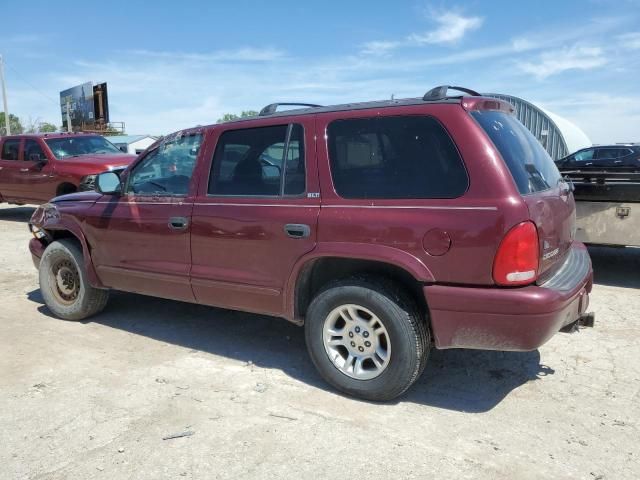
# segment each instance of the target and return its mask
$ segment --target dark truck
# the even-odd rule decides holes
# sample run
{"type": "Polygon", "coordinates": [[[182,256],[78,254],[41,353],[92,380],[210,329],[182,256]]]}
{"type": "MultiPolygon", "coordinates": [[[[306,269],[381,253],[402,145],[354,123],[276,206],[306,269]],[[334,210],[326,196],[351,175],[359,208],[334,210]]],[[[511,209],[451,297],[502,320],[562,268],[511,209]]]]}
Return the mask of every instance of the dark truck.
{"type": "Polygon", "coordinates": [[[81,191],[93,189],[96,175],[104,171],[121,171],[135,159],[135,155],[125,154],[103,137],[95,134],[69,133],[49,133],[45,134],[25,134],[0,137],[0,202],[19,204],[41,204],[56,196],[81,191]]]}
{"type": "Polygon", "coordinates": [[[640,144],[618,144],[596,146],[582,149],[556,162],[560,171],[574,183],[576,203],[576,239],[591,244],[622,246],[640,246],[640,144]]]}

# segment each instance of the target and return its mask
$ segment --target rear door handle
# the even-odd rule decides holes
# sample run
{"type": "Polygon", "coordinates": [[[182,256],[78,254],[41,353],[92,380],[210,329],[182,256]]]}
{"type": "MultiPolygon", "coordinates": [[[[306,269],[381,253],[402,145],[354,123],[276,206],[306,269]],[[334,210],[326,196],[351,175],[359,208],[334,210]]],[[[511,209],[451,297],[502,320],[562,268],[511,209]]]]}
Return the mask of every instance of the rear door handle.
{"type": "Polygon", "coordinates": [[[292,238],[306,238],[310,236],[311,231],[309,225],[303,224],[287,224],[284,226],[284,230],[287,235],[292,238]]]}
{"type": "Polygon", "coordinates": [[[169,220],[168,225],[170,229],[175,230],[183,230],[187,228],[189,223],[188,219],[185,217],[171,217],[169,220]]]}
{"type": "Polygon", "coordinates": [[[20,172],[29,172],[29,168],[20,168],[20,172]]]}

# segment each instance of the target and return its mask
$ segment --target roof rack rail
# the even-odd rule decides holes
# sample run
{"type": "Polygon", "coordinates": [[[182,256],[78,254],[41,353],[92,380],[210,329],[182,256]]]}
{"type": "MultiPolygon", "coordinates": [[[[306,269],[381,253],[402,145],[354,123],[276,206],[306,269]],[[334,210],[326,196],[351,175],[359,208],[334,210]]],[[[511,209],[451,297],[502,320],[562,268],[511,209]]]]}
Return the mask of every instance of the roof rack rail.
{"type": "Polygon", "coordinates": [[[451,89],[466,93],[473,96],[481,96],[481,94],[473,90],[462,87],[456,86],[442,85],[434,88],[428,91],[423,97],[423,101],[433,101],[442,100],[447,98],[447,91],[451,89]]]}
{"type": "Polygon", "coordinates": [[[273,103],[266,106],[259,112],[259,116],[265,116],[274,114],[279,106],[292,106],[315,107],[321,107],[321,105],[305,103],[297,103],[273,103]]]}

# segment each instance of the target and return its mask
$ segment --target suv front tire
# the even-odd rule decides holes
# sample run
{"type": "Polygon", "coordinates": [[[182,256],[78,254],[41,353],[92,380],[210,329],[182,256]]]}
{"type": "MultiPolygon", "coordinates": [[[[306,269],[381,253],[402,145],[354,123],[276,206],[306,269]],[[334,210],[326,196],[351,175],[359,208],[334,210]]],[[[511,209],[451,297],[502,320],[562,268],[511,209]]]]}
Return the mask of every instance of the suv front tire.
{"type": "Polygon", "coordinates": [[[55,316],[67,320],[82,320],[98,313],[106,306],[109,294],[107,290],[97,289],[91,286],[87,280],[82,251],[76,241],[69,239],[62,239],[53,242],[46,248],[40,261],[39,272],[40,289],[46,305],[55,316]]]}

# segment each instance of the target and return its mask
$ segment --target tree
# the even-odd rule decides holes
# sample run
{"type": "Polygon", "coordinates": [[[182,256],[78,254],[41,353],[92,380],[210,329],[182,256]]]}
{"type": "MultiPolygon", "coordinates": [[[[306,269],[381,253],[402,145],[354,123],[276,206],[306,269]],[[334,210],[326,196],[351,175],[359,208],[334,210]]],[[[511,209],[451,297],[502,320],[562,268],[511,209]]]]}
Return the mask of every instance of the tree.
{"type": "Polygon", "coordinates": [[[235,114],[231,113],[225,113],[221,118],[217,120],[217,123],[222,123],[235,120],[242,118],[243,118],[251,117],[259,115],[257,111],[249,110],[246,111],[242,111],[240,115],[235,114]]]}
{"type": "MultiPolygon", "coordinates": [[[[9,114],[9,118],[11,134],[18,134],[23,133],[23,127],[18,117],[12,114],[9,114]]],[[[0,112],[0,135],[7,135],[6,129],[5,116],[4,112],[0,112]]]]}
{"type": "Polygon", "coordinates": [[[40,122],[38,126],[38,128],[39,132],[43,133],[47,133],[56,132],[58,128],[54,124],[46,122],[40,122]]]}

